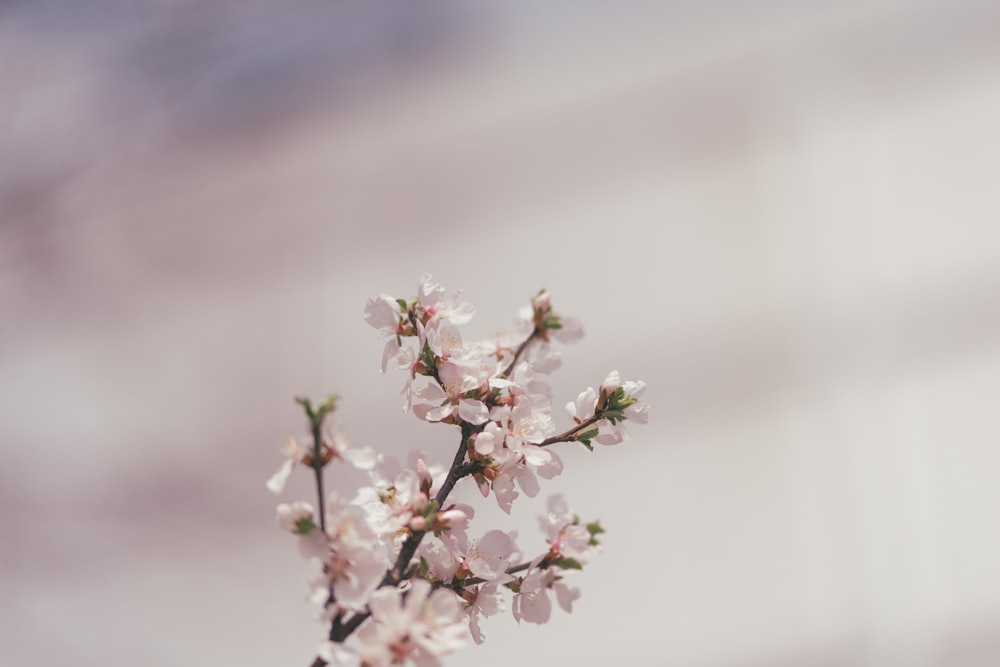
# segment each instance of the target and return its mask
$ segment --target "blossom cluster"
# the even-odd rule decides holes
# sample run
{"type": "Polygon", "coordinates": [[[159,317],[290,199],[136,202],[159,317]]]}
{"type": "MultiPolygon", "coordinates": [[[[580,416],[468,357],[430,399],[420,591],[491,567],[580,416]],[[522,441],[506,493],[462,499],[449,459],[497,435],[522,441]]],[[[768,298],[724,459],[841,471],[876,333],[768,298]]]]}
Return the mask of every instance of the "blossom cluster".
{"type": "Polygon", "coordinates": [[[464,341],[459,328],[473,317],[474,307],[424,276],[411,301],[382,295],[369,299],[364,318],[386,338],[381,370],[402,370],[406,373],[403,408],[422,420],[450,425],[460,432],[458,448],[448,468],[417,451],[405,463],[367,448],[352,448],[330,416],[337,404],[334,396],[317,405],[299,398],[309,422],[309,434],[298,439],[290,437],[281,448],[287,459],[266,485],[279,494],[296,465],[313,470],[319,502],[317,508],[303,501],[278,505],[278,525],[297,537],[300,553],[318,566],[309,594],[329,628],[328,638],[319,646],[315,663],[362,667],[414,664],[420,667],[440,665],[440,657],[462,646],[469,639],[482,643],[481,619],[509,609],[518,622],[543,623],[550,618],[553,600],[568,613],[581,593],[567,583],[567,575],[581,568],[599,547],[600,523],[582,523],[559,494],[550,497],[540,524],[548,548],[528,558],[516,543],[516,534],[498,530],[472,531],[473,507],[447,501],[457,482],[471,477],[484,497],[492,495],[500,508],[509,514],[519,495],[536,496],[541,482],[561,474],[564,464],[551,445],[566,443],[613,445],[628,439],[625,422],[646,423],[649,407],[640,400],[645,384],[621,379],[616,370],[609,373],[597,389],[589,387],[565,405],[571,425],[560,432],[552,415],[551,390],[542,377],[559,366],[560,359],[551,342],[573,342],[584,334],[578,320],[556,314],[544,289],[518,315],[518,331],[475,342],[464,341]],[[349,499],[323,491],[323,468],[337,460],[367,473],[370,482],[349,499]]]}

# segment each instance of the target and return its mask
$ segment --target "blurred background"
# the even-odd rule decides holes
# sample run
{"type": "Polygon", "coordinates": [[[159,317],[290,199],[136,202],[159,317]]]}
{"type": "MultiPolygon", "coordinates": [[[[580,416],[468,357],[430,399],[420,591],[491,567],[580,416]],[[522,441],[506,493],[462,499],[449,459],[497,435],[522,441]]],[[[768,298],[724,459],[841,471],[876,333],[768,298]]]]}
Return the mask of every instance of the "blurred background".
{"type": "MultiPolygon", "coordinates": [[[[558,311],[580,317],[589,331],[553,378],[557,407],[613,370],[648,383],[651,423],[618,448],[562,449],[567,470],[507,517],[462,486],[456,493],[481,507],[476,530],[517,527],[525,552],[542,548],[535,521],[549,492],[563,492],[580,515],[606,525],[605,551],[574,581],[584,592],[571,616],[556,610],[549,625],[517,627],[507,615],[486,622],[487,643],[447,658],[446,665],[628,665],[694,667],[994,667],[1000,663],[1000,224],[1000,5],[991,1],[497,2],[14,0],[0,5],[0,665],[39,666],[307,665],[323,632],[304,598],[309,568],[274,522],[275,499],[263,483],[281,463],[280,442],[306,428],[292,396],[341,393],[340,420],[353,442],[402,455],[416,447],[445,464],[457,443],[451,427],[425,425],[399,411],[402,376],[378,374],[381,342],[361,317],[366,298],[380,292],[411,298],[424,271],[477,304],[469,339],[512,327],[514,313],[542,286],[551,290],[558,311]]],[[[299,476],[280,500],[313,499],[306,474],[299,476]]],[[[327,483],[349,495],[359,480],[341,469],[327,483]]]]}

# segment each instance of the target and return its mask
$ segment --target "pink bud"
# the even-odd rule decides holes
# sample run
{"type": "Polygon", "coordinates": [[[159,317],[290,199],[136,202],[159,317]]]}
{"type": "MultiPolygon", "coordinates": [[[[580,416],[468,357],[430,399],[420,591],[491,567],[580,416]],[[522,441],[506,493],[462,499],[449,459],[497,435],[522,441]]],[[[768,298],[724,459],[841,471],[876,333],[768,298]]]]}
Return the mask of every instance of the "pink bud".
{"type": "Polygon", "coordinates": [[[429,501],[427,495],[422,492],[418,492],[415,497],[411,505],[412,510],[416,513],[422,513],[426,508],[429,501]]]}
{"type": "Polygon", "coordinates": [[[551,308],[551,294],[546,290],[542,290],[532,301],[532,305],[536,313],[547,313],[551,308]]]}
{"type": "Polygon", "coordinates": [[[460,527],[464,525],[468,518],[464,512],[458,509],[453,508],[439,513],[437,516],[443,527],[460,527]]]}
{"type": "Polygon", "coordinates": [[[605,400],[620,387],[623,385],[617,370],[612,370],[602,383],[600,389],[601,403],[605,400]]]}

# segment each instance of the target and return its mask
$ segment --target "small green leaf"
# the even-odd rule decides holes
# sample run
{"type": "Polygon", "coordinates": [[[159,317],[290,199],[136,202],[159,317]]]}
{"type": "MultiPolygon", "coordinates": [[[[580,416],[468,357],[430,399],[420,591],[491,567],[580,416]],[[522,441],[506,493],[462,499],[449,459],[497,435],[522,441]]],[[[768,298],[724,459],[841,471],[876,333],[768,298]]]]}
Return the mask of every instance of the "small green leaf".
{"type": "Polygon", "coordinates": [[[422,515],[427,519],[431,519],[435,514],[438,510],[440,506],[436,500],[430,500],[424,511],[422,515]]]}
{"type": "Polygon", "coordinates": [[[426,342],[421,352],[420,359],[428,369],[435,369],[436,367],[437,360],[435,355],[426,342]]]}
{"type": "Polygon", "coordinates": [[[332,394],[326,397],[320,404],[314,407],[310,399],[306,397],[295,397],[295,401],[302,406],[311,425],[314,429],[320,426],[327,415],[335,410],[339,396],[332,394]]]}
{"type": "Polygon", "coordinates": [[[585,526],[591,536],[589,543],[592,546],[598,546],[600,543],[596,536],[606,532],[600,524],[599,521],[594,521],[589,523],[585,526]]]}
{"type": "Polygon", "coordinates": [[[589,450],[593,451],[593,447],[591,444],[591,440],[599,434],[599,426],[596,424],[592,424],[575,434],[575,439],[585,445],[589,450]]]}
{"type": "Polygon", "coordinates": [[[311,402],[309,398],[299,396],[295,398],[295,402],[302,406],[307,416],[308,419],[312,424],[315,420],[315,414],[313,410],[311,402]]]}
{"type": "Polygon", "coordinates": [[[558,557],[549,561],[550,565],[564,569],[582,570],[582,564],[578,561],[576,559],[563,557],[558,557]]]}
{"type": "Polygon", "coordinates": [[[623,421],[628,418],[621,410],[617,409],[610,409],[601,413],[601,416],[606,419],[612,424],[614,424],[618,421],[623,421]]]}

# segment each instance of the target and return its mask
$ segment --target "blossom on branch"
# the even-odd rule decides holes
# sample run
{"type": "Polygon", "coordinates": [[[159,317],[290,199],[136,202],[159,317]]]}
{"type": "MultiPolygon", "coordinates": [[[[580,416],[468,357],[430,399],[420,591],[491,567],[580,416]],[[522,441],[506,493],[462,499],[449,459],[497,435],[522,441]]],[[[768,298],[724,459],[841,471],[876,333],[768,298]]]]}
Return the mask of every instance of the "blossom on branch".
{"type": "Polygon", "coordinates": [[[452,652],[465,644],[468,635],[459,601],[454,592],[444,589],[432,590],[431,583],[417,578],[407,592],[393,587],[381,588],[372,595],[370,603],[371,619],[357,634],[361,643],[361,657],[365,667],[382,667],[395,664],[402,664],[409,660],[420,667],[440,665],[439,657],[452,652]]]}
{"type": "Polygon", "coordinates": [[[305,501],[278,505],[278,526],[297,537],[301,554],[316,566],[310,599],[320,607],[328,639],[319,645],[314,666],[385,667],[392,665],[439,666],[443,657],[471,640],[483,643],[482,619],[509,608],[518,622],[545,623],[551,615],[553,594],[558,605],[569,613],[580,592],[565,581],[599,549],[600,523],[582,523],[559,494],[551,496],[540,524],[545,545],[531,561],[524,560],[513,532],[491,529],[470,540],[469,528],[476,514],[471,506],[449,502],[448,495],[464,479],[471,476],[484,496],[492,494],[499,507],[509,514],[521,493],[535,497],[543,483],[563,473],[564,464],[553,447],[559,443],[614,444],[627,440],[624,422],[646,423],[649,407],[640,401],[645,383],[624,380],[613,370],[596,390],[589,387],[565,406],[572,423],[561,432],[552,415],[552,389],[541,377],[557,368],[562,360],[552,343],[577,341],[584,332],[578,320],[555,312],[549,291],[541,290],[518,316],[519,334],[498,333],[481,342],[466,342],[459,328],[475,315],[472,305],[424,275],[413,298],[401,299],[383,294],[367,300],[364,319],[386,339],[381,360],[382,373],[391,368],[406,371],[404,408],[423,421],[450,425],[460,435],[455,453],[412,453],[406,465],[369,449],[352,449],[327,417],[335,408],[336,396],[314,406],[306,399],[297,399],[309,418],[310,434],[300,439],[289,437],[281,448],[287,459],[266,485],[279,493],[296,465],[312,471],[320,501],[316,509],[305,501]],[[336,460],[368,472],[369,483],[357,488],[349,503],[340,493],[324,494],[324,467],[336,460]]]}

